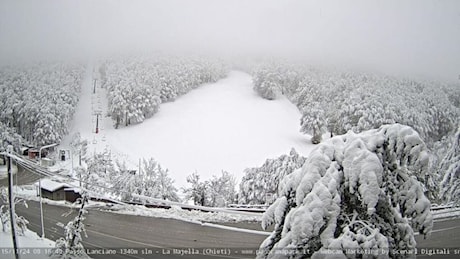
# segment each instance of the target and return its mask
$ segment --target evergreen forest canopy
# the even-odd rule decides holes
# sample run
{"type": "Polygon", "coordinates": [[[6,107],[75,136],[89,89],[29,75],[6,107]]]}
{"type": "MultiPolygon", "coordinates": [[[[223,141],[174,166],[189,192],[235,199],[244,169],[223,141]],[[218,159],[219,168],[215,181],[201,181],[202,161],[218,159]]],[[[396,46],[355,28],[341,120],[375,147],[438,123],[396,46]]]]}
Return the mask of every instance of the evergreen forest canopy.
{"type": "Polygon", "coordinates": [[[38,146],[54,143],[59,143],[68,132],[69,125],[78,103],[80,90],[85,68],[81,64],[59,63],[38,63],[33,65],[21,66],[7,66],[0,68],[0,126],[3,141],[0,148],[4,149],[7,144],[13,144],[17,148],[21,145],[30,144],[38,146]]]}

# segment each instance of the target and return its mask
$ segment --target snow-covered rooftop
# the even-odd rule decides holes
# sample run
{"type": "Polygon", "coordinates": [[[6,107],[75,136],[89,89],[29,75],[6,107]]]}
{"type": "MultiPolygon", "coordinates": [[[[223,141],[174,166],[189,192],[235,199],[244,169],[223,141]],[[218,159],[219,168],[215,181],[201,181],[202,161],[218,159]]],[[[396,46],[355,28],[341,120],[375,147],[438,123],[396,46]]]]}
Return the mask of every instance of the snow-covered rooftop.
{"type": "MultiPolygon", "coordinates": [[[[41,188],[51,192],[53,192],[64,187],[69,187],[69,185],[65,183],[58,182],[48,179],[42,179],[40,184],[41,188]]],[[[39,182],[36,182],[35,185],[36,186],[38,187],[39,186],[39,182]]]]}

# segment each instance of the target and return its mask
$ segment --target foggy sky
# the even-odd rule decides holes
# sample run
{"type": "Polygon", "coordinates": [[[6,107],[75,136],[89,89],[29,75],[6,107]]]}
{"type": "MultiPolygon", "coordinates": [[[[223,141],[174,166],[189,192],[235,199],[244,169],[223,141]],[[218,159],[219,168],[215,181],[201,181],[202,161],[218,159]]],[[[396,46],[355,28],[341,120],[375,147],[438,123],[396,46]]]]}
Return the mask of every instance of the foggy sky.
{"type": "Polygon", "coordinates": [[[107,54],[120,51],[135,51],[162,50],[174,52],[183,51],[203,52],[225,56],[238,55],[280,56],[302,58],[312,63],[354,67],[393,73],[441,78],[459,82],[460,69],[460,0],[366,1],[242,0],[155,0],[148,1],[128,0],[67,1],[63,0],[45,1],[1,0],[0,5],[0,57],[3,62],[24,57],[83,57],[107,54]]]}

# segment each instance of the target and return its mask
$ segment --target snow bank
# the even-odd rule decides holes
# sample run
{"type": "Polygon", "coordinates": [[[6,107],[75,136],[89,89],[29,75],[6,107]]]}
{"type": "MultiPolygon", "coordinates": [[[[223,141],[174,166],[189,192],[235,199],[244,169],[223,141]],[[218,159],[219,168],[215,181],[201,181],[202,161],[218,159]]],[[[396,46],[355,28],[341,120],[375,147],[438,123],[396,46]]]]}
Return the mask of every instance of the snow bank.
{"type": "Polygon", "coordinates": [[[260,222],[263,214],[251,214],[253,215],[240,214],[237,212],[233,214],[228,212],[205,212],[197,210],[184,210],[180,208],[174,206],[168,209],[156,208],[147,208],[143,206],[133,205],[116,205],[111,207],[110,211],[115,213],[151,217],[166,218],[175,219],[188,222],[197,223],[201,224],[202,222],[223,223],[231,223],[247,221],[252,222],[260,222]]]}

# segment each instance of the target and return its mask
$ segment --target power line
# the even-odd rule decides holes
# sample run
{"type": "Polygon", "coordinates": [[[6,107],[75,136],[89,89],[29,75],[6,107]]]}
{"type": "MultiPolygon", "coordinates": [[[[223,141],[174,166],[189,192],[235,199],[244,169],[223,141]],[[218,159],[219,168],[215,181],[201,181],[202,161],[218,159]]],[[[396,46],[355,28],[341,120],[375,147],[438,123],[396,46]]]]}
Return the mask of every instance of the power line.
{"type": "MultiPolygon", "coordinates": [[[[253,215],[257,213],[244,212],[228,209],[215,208],[211,207],[192,205],[183,204],[183,203],[166,200],[151,197],[143,195],[134,194],[126,191],[120,190],[113,188],[107,187],[84,180],[82,183],[90,185],[94,187],[102,188],[103,190],[112,192],[113,193],[119,193],[131,195],[133,197],[142,200],[147,201],[150,203],[156,203],[154,204],[144,204],[147,205],[153,205],[174,206],[178,206],[184,209],[193,210],[198,210],[212,212],[222,212],[227,213],[249,215],[253,215]]],[[[29,170],[34,174],[44,175],[51,178],[56,177],[62,177],[51,173],[43,169],[38,168],[37,165],[27,161],[17,156],[18,155],[11,154],[11,157],[15,159],[19,165],[29,170]]],[[[81,190],[90,194],[97,195],[93,198],[98,198],[107,199],[115,203],[124,205],[129,204],[133,204],[133,201],[126,201],[118,199],[109,198],[97,192],[91,191],[89,189],[76,185],[69,183],[65,183],[72,187],[81,189],[81,190]]],[[[78,181],[80,180],[72,177],[67,177],[69,180],[78,181]]],[[[62,179],[57,181],[63,183],[62,179]]]]}

